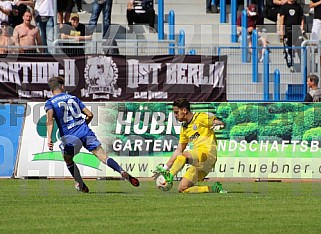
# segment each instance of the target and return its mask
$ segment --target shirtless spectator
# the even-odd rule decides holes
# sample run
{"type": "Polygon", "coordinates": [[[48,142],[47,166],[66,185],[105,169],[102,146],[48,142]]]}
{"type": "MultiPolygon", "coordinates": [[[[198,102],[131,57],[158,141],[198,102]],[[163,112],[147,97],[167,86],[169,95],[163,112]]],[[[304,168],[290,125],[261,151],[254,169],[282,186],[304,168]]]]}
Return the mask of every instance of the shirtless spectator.
{"type": "Polygon", "coordinates": [[[12,3],[12,11],[10,12],[9,19],[9,25],[13,28],[18,25],[22,23],[23,23],[22,17],[24,13],[28,8],[28,6],[32,8],[33,8],[34,4],[34,1],[32,0],[13,0],[12,3]]]}
{"type": "Polygon", "coordinates": [[[5,21],[2,21],[1,24],[0,44],[0,54],[5,54],[18,52],[18,50],[14,48],[15,44],[14,38],[9,34],[9,23],[5,21]],[[11,48],[9,47],[12,46],[11,48]]]}
{"type": "MultiPolygon", "coordinates": [[[[23,53],[37,53],[37,49],[33,48],[26,48],[28,47],[37,46],[35,45],[42,46],[41,38],[40,35],[38,27],[31,25],[32,17],[32,13],[28,10],[24,13],[23,18],[23,23],[15,27],[14,34],[14,38],[16,42],[16,45],[21,47],[20,51],[23,53]]],[[[43,53],[43,48],[39,48],[39,52],[43,53]]]]}

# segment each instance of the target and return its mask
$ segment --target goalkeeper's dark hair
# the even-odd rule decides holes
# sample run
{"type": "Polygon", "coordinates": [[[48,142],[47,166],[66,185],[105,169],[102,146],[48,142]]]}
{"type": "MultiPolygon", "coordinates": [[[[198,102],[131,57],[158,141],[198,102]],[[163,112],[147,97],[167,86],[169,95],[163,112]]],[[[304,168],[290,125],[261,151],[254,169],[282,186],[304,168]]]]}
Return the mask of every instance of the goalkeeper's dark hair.
{"type": "Polygon", "coordinates": [[[179,108],[186,108],[189,112],[190,110],[190,105],[189,101],[185,98],[181,98],[177,100],[176,99],[173,103],[173,106],[175,106],[179,108]]]}
{"type": "Polygon", "coordinates": [[[62,86],[65,84],[65,81],[63,77],[57,76],[59,77],[51,77],[48,82],[48,83],[50,90],[52,90],[53,91],[58,89],[63,90],[62,86]]]}

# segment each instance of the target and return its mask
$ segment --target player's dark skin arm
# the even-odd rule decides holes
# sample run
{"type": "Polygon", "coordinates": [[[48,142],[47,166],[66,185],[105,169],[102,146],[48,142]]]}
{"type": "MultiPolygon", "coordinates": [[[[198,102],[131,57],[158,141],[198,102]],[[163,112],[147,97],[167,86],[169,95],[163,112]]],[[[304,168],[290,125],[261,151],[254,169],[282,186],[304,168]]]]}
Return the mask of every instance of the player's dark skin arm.
{"type": "Polygon", "coordinates": [[[91,122],[93,118],[93,114],[90,110],[85,107],[82,111],[83,114],[86,115],[85,122],[86,120],[87,125],[91,122]]]}
{"type": "Polygon", "coordinates": [[[53,112],[53,110],[51,109],[47,111],[46,116],[47,135],[47,139],[48,145],[49,150],[52,150],[53,148],[52,135],[54,123],[53,112]]]}

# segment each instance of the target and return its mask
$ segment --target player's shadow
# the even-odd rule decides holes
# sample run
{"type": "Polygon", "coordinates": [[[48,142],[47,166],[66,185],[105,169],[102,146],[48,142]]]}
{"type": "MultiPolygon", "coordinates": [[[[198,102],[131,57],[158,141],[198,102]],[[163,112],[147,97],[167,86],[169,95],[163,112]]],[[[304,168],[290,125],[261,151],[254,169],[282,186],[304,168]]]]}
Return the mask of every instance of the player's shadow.
{"type": "Polygon", "coordinates": [[[114,191],[103,191],[105,192],[101,191],[98,191],[94,192],[90,192],[87,194],[98,194],[96,195],[103,194],[126,194],[126,192],[114,191]]]}
{"type": "Polygon", "coordinates": [[[228,191],[227,194],[258,194],[261,192],[255,191],[228,191]]]}

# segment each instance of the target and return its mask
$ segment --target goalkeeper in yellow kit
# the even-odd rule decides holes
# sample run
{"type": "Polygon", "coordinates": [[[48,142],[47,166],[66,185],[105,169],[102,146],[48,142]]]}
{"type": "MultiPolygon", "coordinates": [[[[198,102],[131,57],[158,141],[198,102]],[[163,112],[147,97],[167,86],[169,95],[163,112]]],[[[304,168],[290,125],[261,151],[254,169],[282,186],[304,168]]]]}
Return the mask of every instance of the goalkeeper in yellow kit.
{"type": "Polygon", "coordinates": [[[206,113],[197,113],[193,114],[190,109],[190,104],[188,100],[182,98],[173,102],[173,112],[176,119],[182,123],[180,134],[179,144],[171,157],[164,166],[159,165],[157,166],[153,177],[156,179],[161,173],[167,182],[168,183],[173,183],[174,176],[183,168],[186,163],[191,165],[184,175],[178,187],[178,192],[189,193],[200,193],[215,192],[222,193],[227,192],[222,189],[222,185],[217,181],[213,186],[194,186],[198,181],[202,181],[214,167],[217,160],[217,143],[215,134],[213,128],[218,127],[224,127],[224,123],[216,119],[216,116],[211,116],[206,113]],[[189,142],[194,146],[189,150],[185,150],[189,142]]]}

